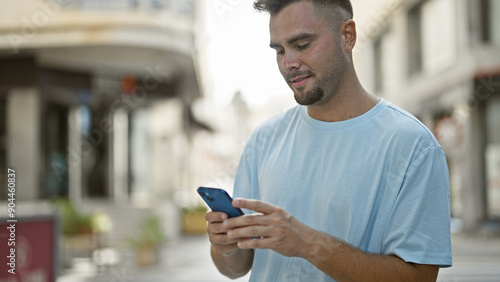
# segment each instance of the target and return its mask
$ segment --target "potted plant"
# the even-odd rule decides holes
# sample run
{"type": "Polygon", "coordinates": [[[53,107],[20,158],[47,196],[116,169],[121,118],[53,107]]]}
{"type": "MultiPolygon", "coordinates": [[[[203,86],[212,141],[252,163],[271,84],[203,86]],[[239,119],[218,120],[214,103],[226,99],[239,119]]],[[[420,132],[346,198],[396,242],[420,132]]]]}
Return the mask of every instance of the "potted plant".
{"type": "Polygon", "coordinates": [[[188,207],[182,209],[182,231],[187,234],[206,234],[206,229],[207,223],[205,219],[205,215],[207,211],[207,207],[203,204],[199,204],[199,205],[188,207]]]}
{"type": "Polygon", "coordinates": [[[53,199],[52,201],[53,205],[59,209],[61,215],[63,234],[66,237],[71,237],[79,235],[90,234],[92,233],[91,216],[78,211],[74,204],[70,201],[66,199],[53,199]]]}
{"type": "Polygon", "coordinates": [[[70,200],[66,199],[52,199],[52,204],[58,209],[61,221],[62,228],[63,264],[65,267],[69,267],[72,258],[79,257],[90,257],[92,252],[98,245],[97,241],[94,235],[94,231],[91,223],[92,219],[91,215],[80,212],[70,200]]]}
{"type": "Polygon", "coordinates": [[[138,264],[140,267],[149,266],[155,264],[158,260],[158,247],[164,243],[166,239],[159,217],[155,215],[151,215],[142,219],[138,225],[136,233],[128,238],[128,242],[135,250],[137,254],[138,264]]]}

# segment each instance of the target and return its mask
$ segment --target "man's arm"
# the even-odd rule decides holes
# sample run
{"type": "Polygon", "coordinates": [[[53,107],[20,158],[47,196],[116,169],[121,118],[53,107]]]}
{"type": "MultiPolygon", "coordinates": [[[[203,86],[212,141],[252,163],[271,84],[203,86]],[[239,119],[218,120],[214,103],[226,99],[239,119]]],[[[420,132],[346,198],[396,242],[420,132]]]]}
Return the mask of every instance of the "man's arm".
{"type": "Polygon", "coordinates": [[[439,268],[437,265],[427,265],[408,263],[396,256],[368,254],[337,239],[325,233],[314,231],[311,240],[311,250],[303,257],[321,270],[338,281],[436,281],[439,268]]]}
{"type": "Polygon", "coordinates": [[[248,273],[251,268],[254,254],[253,250],[245,249],[238,249],[233,255],[225,256],[217,252],[213,245],[211,247],[211,253],[214,263],[220,272],[226,276],[232,279],[240,278],[241,277],[248,273]]]}
{"type": "Polygon", "coordinates": [[[221,273],[230,278],[235,279],[244,276],[251,269],[253,260],[254,253],[253,249],[240,249],[237,245],[237,240],[229,239],[227,236],[228,229],[222,225],[224,220],[228,218],[225,213],[215,212],[208,212],[205,217],[208,222],[207,231],[211,244],[211,255],[215,265],[221,273]]]}
{"type": "Polygon", "coordinates": [[[236,240],[238,248],[245,249],[271,249],[285,256],[301,257],[309,261],[319,269],[337,281],[436,281],[439,266],[433,265],[423,265],[408,263],[396,256],[368,254],[337,239],[325,233],[312,229],[299,221],[281,208],[263,202],[252,200],[237,199],[232,202],[235,207],[250,209],[261,214],[256,216],[244,216],[224,220],[222,225],[227,228],[227,235],[230,240],[236,240]],[[248,239],[256,236],[262,239],[248,239]]]}

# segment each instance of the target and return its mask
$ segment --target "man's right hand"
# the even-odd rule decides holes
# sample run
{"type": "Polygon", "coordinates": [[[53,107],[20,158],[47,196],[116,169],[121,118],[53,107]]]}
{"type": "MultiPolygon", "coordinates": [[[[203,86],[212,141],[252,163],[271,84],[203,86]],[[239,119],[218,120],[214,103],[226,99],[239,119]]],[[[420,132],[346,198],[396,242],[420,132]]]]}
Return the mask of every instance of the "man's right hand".
{"type": "Polygon", "coordinates": [[[207,229],[208,236],[211,243],[214,249],[220,254],[225,257],[231,256],[235,254],[239,249],[237,245],[237,240],[228,238],[227,233],[229,230],[227,227],[223,226],[223,221],[228,218],[227,214],[220,212],[216,212],[210,211],[206,213],[205,218],[208,222],[207,229]]]}

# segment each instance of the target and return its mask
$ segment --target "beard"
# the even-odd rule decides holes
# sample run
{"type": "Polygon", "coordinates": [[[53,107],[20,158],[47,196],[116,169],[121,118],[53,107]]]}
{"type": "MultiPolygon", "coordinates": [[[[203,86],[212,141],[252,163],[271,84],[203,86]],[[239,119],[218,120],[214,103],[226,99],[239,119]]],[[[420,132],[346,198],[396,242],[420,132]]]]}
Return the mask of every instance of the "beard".
{"type": "Polygon", "coordinates": [[[348,62],[341,52],[334,53],[331,61],[324,72],[321,74],[313,70],[299,71],[288,73],[285,79],[289,82],[293,77],[310,76],[316,80],[316,84],[311,87],[307,92],[305,89],[295,89],[290,85],[294,92],[294,98],[298,104],[306,106],[315,106],[327,103],[335,97],[345,78],[348,66],[348,62]]]}
{"type": "Polygon", "coordinates": [[[304,89],[301,90],[292,88],[294,92],[294,97],[297,103],[301,105],[308,106],[315,106],[324,104],[330,101],[336,96],[339,89],[343,81],[345,74],[346,69],[346,65],[341,60],[341,63],[334,66],[332,65],[325,77],[320,77],[316,76],[313,72],[309,72],[310,75],[315,78],[318,78],[316,85],[314,85],[307,91],[304,89]]]}
{"type": "MultiPolygon", "coordinates": [[[[313,105],[319,102],[323,99],[324,95],[324,91],[322,87],[318,86],[314,86],[310,91],[304,92],[305,90],[294,89],[290,82],[289,87],[293,90],[295,99],[298,104],[307,106],[309,105],[313,105]]],[[[292,80],[295,77],[305,76],[316,77],[316,75],[310,70],[305,71],[296,71],[288,73],[285,77],[285,80],[288,81],[292,80]]]]}
{"type": "Polygon", "coordinates": [[[314,105],[322,101],[324,96],[324,92],[323,88],[316,86],[314,88],[307,92],[302,94],[301,96],[301,93],[294,92],[294,97],[297,103],[305,106],[314,105]]]}

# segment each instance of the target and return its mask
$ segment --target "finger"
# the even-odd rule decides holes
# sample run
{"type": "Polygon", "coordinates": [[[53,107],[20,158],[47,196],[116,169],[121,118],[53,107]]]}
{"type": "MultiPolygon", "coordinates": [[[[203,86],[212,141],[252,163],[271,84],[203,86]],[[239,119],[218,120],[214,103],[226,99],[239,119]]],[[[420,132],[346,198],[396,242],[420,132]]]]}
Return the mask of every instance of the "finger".
{"type": "Polygon", "coordinates": [[[223,226],[228,229],[232,229],[244,227],[252,225],[264,225],[265,220],[264,222],[263,218],[267,216],[260,214],[251,214],[227,219],[223,221],[223,226]]]}
{"type": "Polygon", "coordinates": [[[205,219],[209,222],[221,222],[227,219],[228,217],[226,213],[220,212],[208,211],[205,216],[205,219]]]}
{"type": "Polygon", "coordinates": [[[232,203],[234,207],[242,208],[255,211],[261,213],[265,214],[269,214],[276,210],[277,207],[273,205],[261,201],[255,200],[246,199],[236,198],[238,199],[234,199],[232,203]]]}
{"type": "Polygon", "coordinates": [[[212,234],[209,238],[210,242],[214,245],[223,246],[233,245],[237,243],[238,241],[238,239],[234,239],[230,238],[225,234],[212,234]]]}
{"type": "Polygon", "coordinates": [[[218,234],[226,234],[229,229],[220,222],[211,223],[209,222],[207,226],[207,230],[209,233],[218,234]]]}
{"type": "Polygon", "coordinates": [[[267,226],[257,226],[253,225],[255,226],[251,226],[240,228],[229,230],[227,233],[228,238],[232,239],[253,238],[269,237],[271,233],[271,227],[267,226]]]}
{"type": "Polygon", "coordinates": [[[270,238],[262,237],[263,238],[245,239],[238,241],[237,246],[238,248],[243,249],[272,249],[274,245],[275,247],[275,242],[274,240],[270,238]]]}

